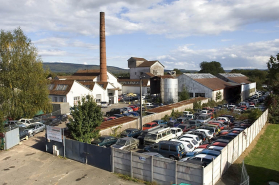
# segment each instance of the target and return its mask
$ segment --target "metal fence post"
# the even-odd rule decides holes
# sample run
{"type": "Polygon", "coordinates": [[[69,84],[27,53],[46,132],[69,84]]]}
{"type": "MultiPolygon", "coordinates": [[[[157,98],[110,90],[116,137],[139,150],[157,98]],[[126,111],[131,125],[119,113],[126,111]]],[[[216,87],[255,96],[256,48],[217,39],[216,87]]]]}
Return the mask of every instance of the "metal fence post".
{"type": "Polygon", "coordinates": [[[115,148],[111,147],[111,163],[112,169],[112,173],[114,173],[114,149],[115,148]]]}
{"type": "Polygon", "coordinates": [[[132,151],[130,151],[130,171],[131,175],[130,175],[133,179],[133,168],[132,155],[132,151]]]}
{"type": "Polygon", "coordinates": [[[214,160],[216,159],[213,159],[212,164],[212,185],[214,185],[214,160]]]}
{"type": "Polygon", "coordinates": [[[63,150],[64,155],[63,155],[65,159],[66,154],[65,156],[65,141],[64,128],[63,130],[63,146],[64,152],[63,150]]]}
{"type": "Polygon", "coordinates": [[[153,182],[153,159],[154,159],[152,155],[151,157],[151,182],[153,182]]]}
{"type": "Polygon", "coordinates": [[[177,161],[175,159],[174,163],[175,167],[175,184],[177,184],[177,161]]]}

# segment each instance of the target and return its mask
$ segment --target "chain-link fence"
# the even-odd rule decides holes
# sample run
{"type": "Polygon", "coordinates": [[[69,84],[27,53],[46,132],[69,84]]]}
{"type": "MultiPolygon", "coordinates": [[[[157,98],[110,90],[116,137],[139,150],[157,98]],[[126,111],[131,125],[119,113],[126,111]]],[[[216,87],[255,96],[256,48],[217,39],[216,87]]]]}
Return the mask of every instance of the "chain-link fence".
{"type": "Polygon", "coordinates": [[[242,168],[241,177],[240,185],[249,185],[249,176],[246,169],[244,162],[243,160],[242,164],[242,168]]]}

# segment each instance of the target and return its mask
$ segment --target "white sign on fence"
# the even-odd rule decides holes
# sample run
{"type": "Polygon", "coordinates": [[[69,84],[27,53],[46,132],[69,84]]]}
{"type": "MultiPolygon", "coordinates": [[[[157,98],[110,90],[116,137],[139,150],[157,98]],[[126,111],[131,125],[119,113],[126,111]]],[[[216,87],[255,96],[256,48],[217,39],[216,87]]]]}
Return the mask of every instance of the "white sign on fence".
{"type": "Polygon", "coordinates": [[[47,124],[47,139],[56,141],[61,142],[62,142],[62,133],[61,128],[57,127],[49,126],[47,124]]]}

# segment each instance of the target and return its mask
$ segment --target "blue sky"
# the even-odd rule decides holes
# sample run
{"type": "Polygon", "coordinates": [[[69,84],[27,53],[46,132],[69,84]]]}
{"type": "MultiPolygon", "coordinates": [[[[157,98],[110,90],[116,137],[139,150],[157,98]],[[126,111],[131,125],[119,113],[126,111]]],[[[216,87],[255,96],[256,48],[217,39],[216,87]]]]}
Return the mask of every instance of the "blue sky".
{"type": "Polygon", "coordinates": [[[190,70],[199,70],[199,64],[204,61],[217,61],[221,63],[224,69],[245,68],[252,68],[265,69],[270,56],[279,53],[279,1],[269,0],[262,1],[258,0],[178,0],[174,1],[168,0],[83,0],[79,1],[67,0],[47,0],[43,1],[33,0],[26,0],[8,1],[0,0],[0,18],[0,28],[5,31],[12,30],[20,26],[25,33],[32,41],[37,48],[40,56],[44,62],[57,62],[99,65],[99,12],[105,12],[106,26],[107,65],[123,68],[128,68],[127,61],[130,57],[142,57],[148,60],[158,60],[168,69],[176,68],[190,70]]]}

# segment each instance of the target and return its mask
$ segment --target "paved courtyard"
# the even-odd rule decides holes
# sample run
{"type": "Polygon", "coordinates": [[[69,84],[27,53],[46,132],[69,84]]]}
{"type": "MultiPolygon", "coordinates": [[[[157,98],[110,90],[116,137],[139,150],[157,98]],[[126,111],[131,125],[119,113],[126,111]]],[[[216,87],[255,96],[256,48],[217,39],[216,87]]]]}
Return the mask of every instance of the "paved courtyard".
{"type": "Polygon", "coordinates": [[[131,185],[135,184],[139,185],[139,183],[135,183],[119,179],[118,176],[110,172],[71,160],[57,157],[45,152],[44,133],[40,133],[26,141],[22,141],[20,145],[18,145],[7,151],[0,151],[0,185],[16,185],[20,184],[22,185],[26,184],[30,185],[34,184],[43,185],[47,185],[51,184],[56,185],[81,184],[106,185],[131,185]]]}

